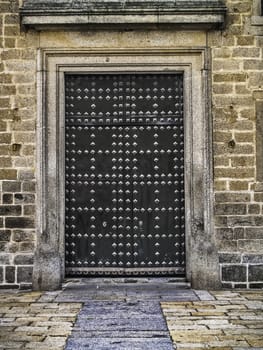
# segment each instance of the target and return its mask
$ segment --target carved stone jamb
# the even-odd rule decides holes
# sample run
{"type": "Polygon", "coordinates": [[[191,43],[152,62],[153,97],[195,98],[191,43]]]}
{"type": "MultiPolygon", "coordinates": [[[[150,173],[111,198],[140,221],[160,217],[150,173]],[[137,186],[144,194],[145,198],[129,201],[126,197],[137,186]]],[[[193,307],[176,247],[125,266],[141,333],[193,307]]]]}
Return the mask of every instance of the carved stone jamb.
{"type": "Polygon", "coordinates": [[[60,288],[65,275],[64,260],[65,249],[64,244],[64,143],[64,77],[66,72],[87,73],[96,71],[103,72],[129,72],[163,71],[180,72],[184,73],[185,117],[185,185],[186,228],[186,277],[193,288],[219,288],[219,269],[217,252],[214,234],[212,192],[213,183],[212,170],[212,124],[210,106],[210,65],[209,50],[203,47],[199,48],[157,49],[127,49],[105,50],[101,49],[85,50],[39,50],[38,75],[38,108],[39,112],[37,130],[38,137],[37,150],[39,168],[38,173],[38,181],[37,244],[35,256],[33,275],[33,289],[38,290],[52,290],[60,288]]]}

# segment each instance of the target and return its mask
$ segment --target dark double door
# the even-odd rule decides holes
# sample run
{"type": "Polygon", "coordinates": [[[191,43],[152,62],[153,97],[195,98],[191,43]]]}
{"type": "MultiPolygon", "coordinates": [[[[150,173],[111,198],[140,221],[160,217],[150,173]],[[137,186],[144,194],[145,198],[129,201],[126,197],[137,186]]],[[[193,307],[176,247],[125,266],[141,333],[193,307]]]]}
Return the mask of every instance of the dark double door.
{"type": "Polygon", "coordinates": [[[66,93],[66,125],[65,140],[66,144],[65,169],[66,182],[65,186],[66,196],[65,213],[66,257],[66,270],[68,274],[165,274],[169,273],[183,275],[185,270],[184,189],[184,137],[183,114],[183,76],[179,74],[104,74],[66,75],[65,89],[66,93]]]}

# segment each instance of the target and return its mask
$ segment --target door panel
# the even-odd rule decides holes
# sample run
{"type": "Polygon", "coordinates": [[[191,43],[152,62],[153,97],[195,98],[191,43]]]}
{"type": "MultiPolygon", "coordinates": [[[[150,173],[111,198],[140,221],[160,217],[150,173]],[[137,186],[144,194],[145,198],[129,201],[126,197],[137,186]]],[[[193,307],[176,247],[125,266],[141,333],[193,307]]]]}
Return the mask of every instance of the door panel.
{"type": "Polygon", "coordinates": [[[178,74],[88,74],[86,75],[66,75],[66,224],[65,228],[66,238],[66,270],[68,274],[116,273],[120,274],[141,273],[161,274],[170,273],[181,275],[185,272],[184,243],[185,238],[184,225],[184,141],[183,118],[183,76],[178,74]]]}

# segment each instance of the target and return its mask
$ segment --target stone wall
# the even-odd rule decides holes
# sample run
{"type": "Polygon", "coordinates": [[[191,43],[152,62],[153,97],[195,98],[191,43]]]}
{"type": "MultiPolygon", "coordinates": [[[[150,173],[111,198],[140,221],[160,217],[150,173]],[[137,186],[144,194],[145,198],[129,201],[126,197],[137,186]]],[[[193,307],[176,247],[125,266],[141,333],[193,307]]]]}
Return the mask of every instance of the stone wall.
{"type": "MultiPolygon", "coordinates": [[[[208,32],[207,41],[212,50],[212,97],[214,125],[214,169],[215,227],[218,247],[221,276],[224,287],[263,287],[263,221],[262,210],[263,186],[257,181],[259,170],[256,166],[256,99],[263,100],[263,90],[261,86],[263,79],[262,49],[263,37],[256,34],[256,29],[250,25],[253,5],[253,0],[227,0],[228,11],[226,27],[223,31],[208,32]]],[[[15,0],[0,0],[0,148],[0,286],[26,286],[31,283],[33,256],[36,229],[34,220],[36,188],[35,173],[37,166],[35,159],[36,89],[36,50],[39,46],[48,47],[86,45],[88,39],[94,48],[103,44],[109,34],[76,33],[40,33],[21,28],[18,10],[20,4],[15,0]]],[[[116,47],[152,45],[157,48],[162,36],[155,32],[148,31],[147,33],[115,33],[110,43],[116,47]]],[[[166,36],[166,48],[175,45],[202,46],[206,41],[206,33],[174,33],[170,31],[166,36]]]]}
{"type": "Polygon", "coordinates": [[[36,112],[36,50],[38,34],[21,31],[18,10],[19,6],[18,1],[12,0],[4,1],[0,0],[0,22],[1,26],[0,37],[0,187],[1,191],[0,208],[0,284],[9,285],[26,284],[31,282],[33,255],[35,236],[34,214],[35,210],[35,134],[36,112]]]}
{"type": "Polygon", "coordinates": [[[256,164],[256,121],[255,98],[261,98],[263,77],[262,51],[263,37],[255,35],[257,29],[250,25],[253,6],[253,0],[227,0],[228,9],[227,22],[225,30],[214,35],[211,42],[212,50],[212,77],[214,129],[215,223],[217,236],[222,279],[224,287],[263,287],[263,228],[262,205],[263,194],[260,184],[256,182],[257,169],[256,164]]]}

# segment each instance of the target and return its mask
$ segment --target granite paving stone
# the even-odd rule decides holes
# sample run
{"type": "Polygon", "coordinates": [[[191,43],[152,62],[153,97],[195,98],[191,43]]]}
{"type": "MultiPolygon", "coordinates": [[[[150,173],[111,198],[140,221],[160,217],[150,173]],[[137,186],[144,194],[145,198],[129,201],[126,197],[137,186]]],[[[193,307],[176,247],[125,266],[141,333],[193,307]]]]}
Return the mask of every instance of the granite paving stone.
{"type": "Polygon", "coordinates": [[[127,339],[123,338],[105,338],[103,337],[99,339],[96,338],[94,339],[81,338],[76,340],[74,339],[69,339],[66,349],[69,350],[89,349],[96,350],[114,350],[119,349],[126,350],[152,350],[156,349],[161,350],[174,350],[173,346],[169,338],[164,339],[160,338],[161,339],[141,338],[131,338],[127,339]]]}

